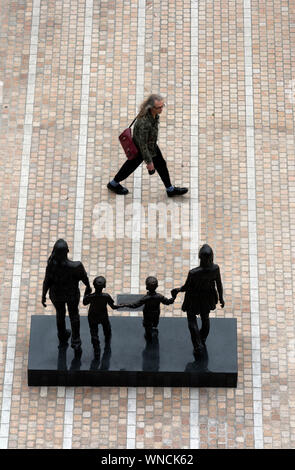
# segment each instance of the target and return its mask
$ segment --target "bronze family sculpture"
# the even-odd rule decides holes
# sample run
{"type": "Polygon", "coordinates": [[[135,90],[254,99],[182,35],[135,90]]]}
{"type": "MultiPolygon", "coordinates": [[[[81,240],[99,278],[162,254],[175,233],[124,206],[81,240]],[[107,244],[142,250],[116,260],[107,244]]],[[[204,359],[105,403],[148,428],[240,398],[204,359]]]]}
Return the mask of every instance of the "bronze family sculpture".
{"type": "Polygon", "coordinates": [[[182,287],[171,289],[172,298],[168,299],[157,292],[158,282],[157,278],[150,276],[146,279],[147,294],[142,296],[136,303],[115,305],[113,298],[102,290],[106,287],[106,279],[102,276],[95,277],[93,284],[96,292],[92,293],[88,277],[83,265],[80,261],[72,261],[68,259],[69,248],[65,240],[59,239],[55,244],[47,263],[45,278],[43,283],[42,304],[46,308],[46,295],[49,289],[49,296],[56,310],[57,335],[61,346],[66,344],[71,335],[71,345],[75,353],[75,357],[80,357],[82,353],[80,334],[80,318],[78,309],[80,297],[79,282],[82,281],[86,287],[83,299],[83,305],[89,305],[88,318],[91,340],[94,350],[95,359],[100,357],[100,345],[97,326],[102,325],[105,338],[105,345],[109,350],[112,332],[107,310],[107,304],[113,309],[123,307],[133,309],[143,305],[143,324],[147,344],[157,340],[160,311],[160,304],[168,305],[174,303],[176,296],[181,292],[185,292],[182,309],[187,315],[188,325],[194,349],[194,355],[198,356],[205,353],[205,344],[210,328],[209,313],[215,309],[219,299],[222,308],[224,307],[223,290],[219,266],[213,263],[213,249],[205,243],[199,251],[200,266],[190,270],[185,283],[182,287]],[[71,331],[66,329],[65,317],[67,305],[71,324],[71,331]],[[196,318],[199,314],[201,318],[202,325],[200,331],[196,318]]]}

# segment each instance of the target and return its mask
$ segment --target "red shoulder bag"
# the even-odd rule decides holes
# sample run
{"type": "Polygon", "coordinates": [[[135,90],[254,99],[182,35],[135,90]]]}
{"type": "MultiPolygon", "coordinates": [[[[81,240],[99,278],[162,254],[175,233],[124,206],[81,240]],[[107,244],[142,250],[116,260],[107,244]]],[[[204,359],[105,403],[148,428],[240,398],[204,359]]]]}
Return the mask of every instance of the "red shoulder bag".
{"type": "Polygon", "coordinates": [[[135,158],[138,154],[138,150],[133,140],[131,128],[137,118],[137,116],[132,122],[129,127],[122,132],[119,136],[119,140],[122,147],[126,155],[127,159],[131,160],[135,158]]]}

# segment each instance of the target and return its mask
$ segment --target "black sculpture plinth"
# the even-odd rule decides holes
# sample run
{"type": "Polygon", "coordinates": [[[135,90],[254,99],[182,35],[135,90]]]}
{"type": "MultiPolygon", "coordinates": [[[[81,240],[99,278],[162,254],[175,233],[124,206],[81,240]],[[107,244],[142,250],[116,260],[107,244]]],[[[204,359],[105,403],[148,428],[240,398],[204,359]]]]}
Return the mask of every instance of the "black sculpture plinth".
{"type": "Polygon", "coordinates": [[[152,344],[145,343],[142,317],[123,317],[111,316],[112,334],[111,349],[104,349],[104,339],[101,326],[99,332],[101,347],[101,360],[94,360],[87,317],[81,317],[82,357],[75,360],[72,347],[59,348],[56,330],[56,318],[52,315],[34,315],[31,319],[31,326],[28,368],[28,386],[144,386],[197,387],[237,387],[237,330],[236,319],[230,318],[223,319],[212,318],[210,333],[207,339],[207,352],[199,360],[195,360],[192,351],[192,346],[186,318],[160,318],[158,337],[154,336],[152,344]]]}

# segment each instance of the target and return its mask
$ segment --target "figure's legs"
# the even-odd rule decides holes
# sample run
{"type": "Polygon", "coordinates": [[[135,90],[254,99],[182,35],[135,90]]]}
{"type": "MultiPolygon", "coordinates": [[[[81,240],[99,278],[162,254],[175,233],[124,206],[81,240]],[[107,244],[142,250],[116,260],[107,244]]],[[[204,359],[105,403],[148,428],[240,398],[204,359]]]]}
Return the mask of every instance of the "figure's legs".
{"type": "Polygon", "coordinates": [[[71,324],[72,334],[71,342],[71,346],[77,354],[82,353],[81,347],[80,328],[80,318],[78,306],[79,304],[79,298],[67,302],[68,310],[71,324]]]}
{"type": "Polygon", "coordinates": [[[109,182],[107,186],[108,188],[109,189],[117,194],[121,195],[125,195],[129,192],[127,188],[121,185],[120,182],[127,178],[130,174],[134,172],[137,167],[142,163],[143,159],[140,153],[140,151],[135,159],[129,160],[127,159],[122,166],[114,178],[114,179],[109,182]]]}
{"type": "Polygon", "coordinates": [[[152,340],[152,327],[150,326],[145,326],[145,339],[149,342],[153,341],[152,340]]]}
{"type": "Polygon", "coordinates": [[[200,331],[201,341],[202,339],[203,344],[204,344],[206,340],[210,330],[210,323],[209,314],[210,312],[206,313],[202,313],[201,316],[202,325],[200,331]]]}
{"type": "Polygon", "coordinates": [[[152,341],[152,336],[153,324],[152,319],[146,316],[144,316],[143,319],[143,325],[145,329],[145,338],[148,342],[152,341]]]}
{"type": "Polygon", "coordinates": [[[102,325],[105,338],[105,343],[109,343],[110,342],[112,333],[111,326],[109,319],[108,318],[104,320],[103,319],[102,325]]]}
{"type": "Polygon", "coordinates": [[[167,166],[167,164],[163,156],[159,147],[157,145],[157,156],[153,158],[153,162],[154,166],[158,173],[166,189],[172,186],[169,173],[167,166]]]}
{"type": "Polygon", "coordinates": [[[154,166],[163,182],[167,191],[167,195],[170,197],[179,196],[184,194],[188,192],[188,188],[181,188],[173,186],[171,183],[170,177],[166,162],[162,155],[160,148],[157,145],[157,155],[153,159],[154,166]]]}
{"type": "Polygon", "coordinates": [[[124,180],[133,173],[138,166],[143,162],[143,159],[141,153],[139,152],[135,159],[130,160],[126,159],[126,160],[116,175],[115,174],[114,180],[117,184],[124,180]]]}
{"type": "Polygon", "coordinates": [[[156,314],[155,313],[152,317],[152,333],[156,333],[154,334],[158,335],[158,328],[160,313],[156,314]]]}
{"type": "Polygon", "coordinates": [[[70,331],[66,329],[65,314],[66,316],[66,306],[65,302],[58,302],[54,301],[53,304],[56,310],[56,316],[57,334],[60,344],[67,344],[67,342],[71,334],[71,332],[70,331]]]}
{"type": "Polygon", "coordinates": [[[89,326],[90,330],[91,340],[93,346],[94,352],[95,357],[99,356],[100,352],[100,343],[98,333],[98,323],[90,322],[89,320],[89,326]]]}
{"type": "Polygon", "coordinates": [[[201,341],[201,337],[197,322],[196,314],[192,312],[187,312],[188,327],[190,332],[192,342],[195,352],[199,352],[203,350],[203,346],[201,341]]]}

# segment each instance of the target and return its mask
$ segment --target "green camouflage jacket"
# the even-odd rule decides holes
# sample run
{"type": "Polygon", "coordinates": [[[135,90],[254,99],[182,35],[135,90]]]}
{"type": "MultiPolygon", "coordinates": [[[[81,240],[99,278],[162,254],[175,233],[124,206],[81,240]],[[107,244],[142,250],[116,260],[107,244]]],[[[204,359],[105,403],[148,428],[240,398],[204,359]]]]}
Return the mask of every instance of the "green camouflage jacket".
{"type": "Polygon", "coordinates": [[[151,163],[154,156],[156,156],[157,152],[156,148],[157,144],[158,132],[159,117],[160,116],[156,115],[155,119],[149,111],[145,116],[137,119],[134,126],[133,135],[133,139],[135,144],[140,151],[142,155],[143,159],[146,163],[151,163]]]}

